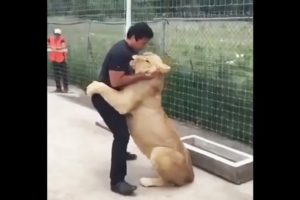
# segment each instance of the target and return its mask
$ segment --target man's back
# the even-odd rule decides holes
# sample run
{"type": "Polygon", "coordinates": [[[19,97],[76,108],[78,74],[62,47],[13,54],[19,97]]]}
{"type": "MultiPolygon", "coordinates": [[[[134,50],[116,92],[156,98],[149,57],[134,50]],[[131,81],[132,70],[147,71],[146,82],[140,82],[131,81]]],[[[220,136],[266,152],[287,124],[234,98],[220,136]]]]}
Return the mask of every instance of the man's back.
{"type": "Polygon", "coordinates": [[[124,71],[126,76],[132,74],[132,70],[130,66],[129,65],[130,60],[132,60],[132,55],[137,54],[134,50],[129,47],[125,40],[122,40],[118,42],[109,50],[103,62],[100,74],[98,80],[105,83],[111,87],[111,84],[109,76],[109,70],[120,71],[124,71]]]}

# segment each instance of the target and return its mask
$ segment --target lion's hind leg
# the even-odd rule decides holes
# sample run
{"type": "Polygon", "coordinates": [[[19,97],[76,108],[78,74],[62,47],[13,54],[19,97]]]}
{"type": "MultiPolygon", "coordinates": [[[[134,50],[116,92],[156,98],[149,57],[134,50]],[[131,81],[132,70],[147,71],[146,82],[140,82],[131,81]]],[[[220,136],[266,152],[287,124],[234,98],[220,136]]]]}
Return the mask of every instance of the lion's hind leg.
{"type": "Polygon", "coordinates": [[[140,183],[144,186],[150,187],[151,186],[158,186],[173,185],[180,186],[186,184],[190,178],[190,172],[184,155],[177,151],[173,149],[166,147],[155,147],[151,153],[150,159],[152,164],[154,168],[157,172],[160,178],[141,178],[140,183]]]}

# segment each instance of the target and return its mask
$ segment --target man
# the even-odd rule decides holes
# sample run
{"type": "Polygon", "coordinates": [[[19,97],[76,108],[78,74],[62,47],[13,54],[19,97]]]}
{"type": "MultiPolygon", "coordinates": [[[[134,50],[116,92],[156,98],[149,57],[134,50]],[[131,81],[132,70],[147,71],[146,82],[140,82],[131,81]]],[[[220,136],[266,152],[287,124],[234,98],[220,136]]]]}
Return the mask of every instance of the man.
{"type": "Polygon", "coordinates": [[[62,33],[61,29],[56,28],[53,32],[53,36],[52,34],[48,39],[47,44],[48,42],[48,48],[50,52],[49,58],[52,64],[54,73],[54,77],[56,84],[56,88],[55,92],[64,92],[68,92],[68,88],[67,65],[67,48],[65,39],[62,37],[62,33]],[[61,78],[63,81],[63,91],[62,91],[61,84],[61,78]]]}
{"type": "MultiPolygon", "coordinates": [[[[156,75],[146,76],[141,74],[137,75],[134,75],[129,65],[130,60],[132,60],[132,56],[136,54],[141,50],[145,48],[148,43],[153,36],[153,31],[146,23],[142,22],[130,27],[127,33],[127,38],[116,43],[109,51],[105,57],[99,77],[99,81],[106,83],[109,86],[115,89],[119,90],[123,87],[141,80],[147,80],[152,78],[156,75]]],[[[126,152],[130,135],[128,129],[125,116],[120,114],[112,107],[98,94],[94,94],[91,98],[93,104],[113,134],[114,139],[112,144],[111,167],[110,171],[111,187],[111,191],[125,195],[130,195],[137,187],[130,184],[125,181],[125,178],[127,171],[126,159],[135,159],[136,155],[126,152]]]]}

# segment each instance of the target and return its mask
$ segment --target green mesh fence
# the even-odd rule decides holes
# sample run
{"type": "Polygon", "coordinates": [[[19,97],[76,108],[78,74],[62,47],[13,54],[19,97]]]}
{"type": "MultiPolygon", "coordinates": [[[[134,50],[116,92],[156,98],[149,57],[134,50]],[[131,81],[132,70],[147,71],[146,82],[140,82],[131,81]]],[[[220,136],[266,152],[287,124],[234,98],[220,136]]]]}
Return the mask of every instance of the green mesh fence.
{"type": "MultiPolygon", "coordinates": [[[[132,0],[132,22],[147,21],[154,31],[154,37],[146,51],[152,51],[160,55],[166,63],[172,67],[172,71],[167,77],[163,98],[163,105],[168,115],[172,118],[199,126],[236,140],[252,145],[253,141],[253,40],[252,1],[205,1],[201,0],[187,1],[144,1],[132,0]]],[[[77,0],[60,1],[48,0],[48,34],[57,27],[62,29],[63,33],[69,44],[69,59],[68,63],[70,75],[70,81],[84,89],[91,81],[97,79],[105,54],[113,44],[124,37],[125,19],[125,8],[124,1],[82,1],[77,0]]],[[[48,76],[52,76],[52,69],[48,64],[48,76]]]]}

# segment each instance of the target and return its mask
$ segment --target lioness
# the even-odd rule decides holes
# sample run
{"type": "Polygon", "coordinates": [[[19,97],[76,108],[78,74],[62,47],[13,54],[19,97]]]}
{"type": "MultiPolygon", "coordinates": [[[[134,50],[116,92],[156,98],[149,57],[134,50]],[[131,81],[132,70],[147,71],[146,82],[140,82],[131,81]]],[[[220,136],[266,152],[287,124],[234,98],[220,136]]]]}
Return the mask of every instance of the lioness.
{"type": "Polygon", "coordinates": [[[155,78],[148,80],[140,81],[127,86],[120,91],[115,90],[101,82],[93,81],[87,88],[87,94],[90,96],[96,93],[102,95],[105,100],[121,114],[130,114],[127,121],[131,136],[138,147],[150,160],[155,170],[157,171],[158,177],[154,178],[141,178],[139,183],[143,186],[157,186],[172,185],[181,186],[194,180],[194,174],[189,153],[184,146],[170,120],[165,113],[161,104],[161,94],[163,89],[164,75],[170,71],[170,67],[162,62],[161,58],[155,54],[148,52],[141,55],[134,55],[130,65],[135,71],[135,73],[142,73],[149,75],[158,71],[159,75],[155,78]]]}

